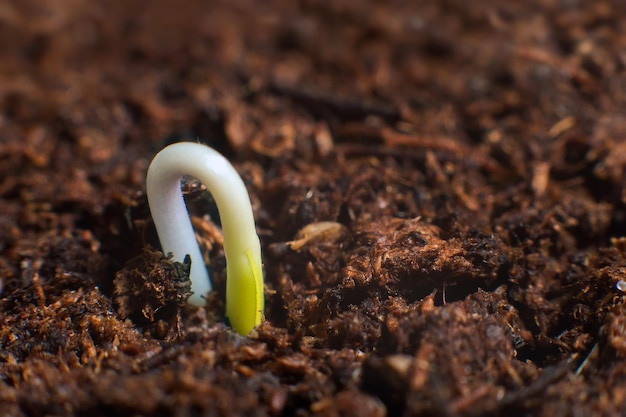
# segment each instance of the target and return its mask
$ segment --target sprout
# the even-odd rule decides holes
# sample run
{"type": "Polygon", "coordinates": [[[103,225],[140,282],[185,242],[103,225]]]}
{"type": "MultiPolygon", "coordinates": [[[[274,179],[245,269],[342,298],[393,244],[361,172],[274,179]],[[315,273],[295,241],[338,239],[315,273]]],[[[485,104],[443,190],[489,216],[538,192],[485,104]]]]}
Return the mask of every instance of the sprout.
{"type": "Polygon", "coordinates": [[[193,294],[188,301],[195,306],[203,306],[205,294],[211,290],[210,279],[195,237],[182,195],[180,182],[183,175],[193,176],[205,184],[215,200],[220,215],[224,238],[224,248],[226,259],[226,314],[234,330],[243,335],[247,335],[253,327],[261,322],[264,302],[263,293],[263,277],[260,245],[255,226],[250,200],[243,181],[230,163],[220,154],[211,148],[197,143],[185,142],[167,146],[155,156],[148,169],[146,184],[148,200],[151,212],[164,253],[172,253],[174,260],[182,262],[188,253],[192,262],[190,274],[193,294]]]}

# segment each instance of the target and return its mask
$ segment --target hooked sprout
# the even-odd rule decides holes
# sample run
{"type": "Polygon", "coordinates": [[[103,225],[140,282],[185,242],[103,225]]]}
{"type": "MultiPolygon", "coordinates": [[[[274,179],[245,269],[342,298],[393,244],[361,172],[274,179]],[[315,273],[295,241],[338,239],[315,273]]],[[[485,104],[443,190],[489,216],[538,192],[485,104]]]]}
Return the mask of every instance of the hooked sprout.
{"type": "Polygon", "coordinates": [[[216,202],[222,225],[226,263],[226,314],[234,330],[245,336],[261,322],[264,305],[263,288],[263,277],[260,244],[256,231],[250,200],[243,181],[231,164],[220,154],[208,146],[190,142],[182,142],[167,146],[154,157],[148,169],[146,185],[149,206],[164,253],[172,253],[175,261],[182,262],[187,254],[192,260],[190,275],[193,294],[188,301],[195,306],[205,305],[204,295],[212,289],[209,275],[195,237],[182,194],[180,181],[183,175],[192,176],[204,183],[216,202]]]}

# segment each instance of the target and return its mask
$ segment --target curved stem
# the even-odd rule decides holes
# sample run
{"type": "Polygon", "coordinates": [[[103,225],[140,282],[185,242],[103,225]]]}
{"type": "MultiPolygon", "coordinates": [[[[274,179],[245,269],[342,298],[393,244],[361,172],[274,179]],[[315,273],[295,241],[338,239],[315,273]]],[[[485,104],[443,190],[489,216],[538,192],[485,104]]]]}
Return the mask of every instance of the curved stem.
{"type": "Polygon", "coordinates": [[[226,259],[226,314],[235,330],[244,336],[262,320],[263,300],[263,281],[260,245],[256,232],[250,200],[245,185],[232,165],[220,154],[207,146],[196,143],[183,142],[167,146],[155,156],[148,169],[146,184],[149,205],[164,253],[172,253],[175,260],[181,262],[188,253],[192,262],[190,276],[193,294],[190,298],[190,303],[199,306],[204,304],[204,297],[211,289],[210,279],[196,240],[181,192],[180,182],[183,175],[193,176],[205,184],[215,200],[221,219],[224,238],[224,248],[226,259]]]}

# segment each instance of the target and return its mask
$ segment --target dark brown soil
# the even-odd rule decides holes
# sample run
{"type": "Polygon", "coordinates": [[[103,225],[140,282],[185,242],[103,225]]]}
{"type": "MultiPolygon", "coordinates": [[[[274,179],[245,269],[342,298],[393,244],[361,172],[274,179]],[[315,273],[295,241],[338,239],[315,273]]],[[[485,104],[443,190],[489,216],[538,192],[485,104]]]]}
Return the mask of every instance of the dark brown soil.
{"type": "Polygon", "coordinates": [[[626,2],[558,0],[324,1],[315,0],[121,1],[116,2],[13,0],[0,5],[0,416],[386,416],[626,416],[626,297],[617,284],[626,280],[626,19],[626,2]],[[266,321],[247,338],[234,334],[223,320],[224,260],[215,209],[204,187],[193,181],[183,186],[203,245],[210,254],[217,288],[204,309],[186,307],[185,265],[170,263],[160,253],[145,196],[144,179],[149,159],[167,143],[195,139],[214,147],[231,159],[249,188],[263,248],[266,277],[266,321]]]}

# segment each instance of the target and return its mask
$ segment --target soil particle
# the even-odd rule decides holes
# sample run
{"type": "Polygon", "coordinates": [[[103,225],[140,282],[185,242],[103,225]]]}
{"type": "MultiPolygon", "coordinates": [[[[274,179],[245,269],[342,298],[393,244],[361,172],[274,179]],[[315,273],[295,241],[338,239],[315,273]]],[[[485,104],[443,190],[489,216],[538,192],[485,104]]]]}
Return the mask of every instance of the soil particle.
{"type": "MultiPolygon", "coordinates": [[[[157,329],[153,335],[155,337],[163,337],[162,330],[168,327],[167,322],[174,320],[175,331],[180,332],[180,310],[186,306],[187,300],[191,294],[191,282],[189,278],[190,258],[187,257],[183,263],[174,262],[165,257],[159,252],[145,250],[143,254],[127,262],[123,269],[117,272],[113,281],[114,290],[112,295],[117,314],[123,319],[130,318],[138,325],[144,323],[154,324],[157,329]]],[[[171,330],[168,339],[172,339],[171,330]]]]}

